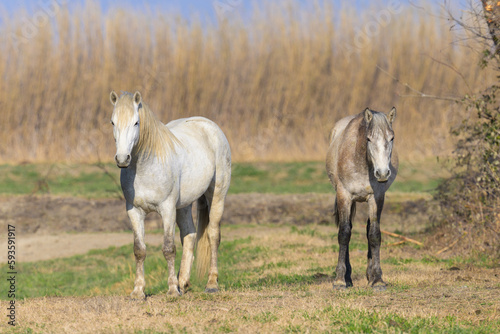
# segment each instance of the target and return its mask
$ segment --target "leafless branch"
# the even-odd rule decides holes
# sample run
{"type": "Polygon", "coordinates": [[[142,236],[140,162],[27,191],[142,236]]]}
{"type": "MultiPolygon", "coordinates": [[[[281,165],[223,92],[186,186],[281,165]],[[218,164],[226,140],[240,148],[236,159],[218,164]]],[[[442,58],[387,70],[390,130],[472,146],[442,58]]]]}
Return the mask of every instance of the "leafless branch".
{"type": "Polygon", "coordinates": [[[460,76],[460,77],[467,87],[469,91],[469,94],[472,95],[473,93],[473,92],[470,86],[462,73],[459,71],[453,66],[452,65],[439,60],[429,55],[425,55],[427,56],[434,61],[446,67],[451,69],[453,71],[458,75],[460,76]]]}
{"type": "Polygon", "coordinates": [[[378,65],[376,65],[377,68],[386,74],[390,77],[395,81],[404,86],[410,90],[416,93],[416,95],[403,95],[397,94],[401,97],[410,97],[429,98],[439,100],[455,101],[459,101],[462,99],[459,97],[447,96],[439,96],[427,94],[420,91],[414,88],[407,83],[404,83],[400,80],[378,65]]]}

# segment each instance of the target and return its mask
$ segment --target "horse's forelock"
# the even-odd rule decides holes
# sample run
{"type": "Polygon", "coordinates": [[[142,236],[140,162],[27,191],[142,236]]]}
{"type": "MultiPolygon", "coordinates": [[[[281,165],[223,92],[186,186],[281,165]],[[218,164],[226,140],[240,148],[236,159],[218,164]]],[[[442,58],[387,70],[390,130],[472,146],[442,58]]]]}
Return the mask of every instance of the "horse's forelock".
{"type": "Polygon", "coordinates": [[[132,117],[133,117],[134,113],[133,96],[129,93],[123,93],[118,99],[115,106],[114,111],[115,116],[116,114],[117,126],[121,127],[129,124],[132,117]]]}
{"type": "Polygon", "coordinates": [[[368,134],[370,134],[374,135],[378,133],[383,133],[381,134],[387,133],[388,130],[392,130],[390,123],[385,114],[380,112],[372,111],[373,117],[371,121],[367,126],[367,130],[368,134]]]}

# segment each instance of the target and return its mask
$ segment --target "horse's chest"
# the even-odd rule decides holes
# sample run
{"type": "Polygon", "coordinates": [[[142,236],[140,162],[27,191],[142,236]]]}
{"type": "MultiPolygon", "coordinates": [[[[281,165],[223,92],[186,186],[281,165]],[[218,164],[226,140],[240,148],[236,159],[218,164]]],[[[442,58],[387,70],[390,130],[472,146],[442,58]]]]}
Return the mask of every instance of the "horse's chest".
{"type": "Polygon", "coordinates": [[[357,201],[367,201],[369,197],[374,194],[373,189],[369,181],[368,177],[364,177],[363,175],[357,175],[357,177],[348,177],[343,179],[342,182],[343,187],[351,194],[352,200],[357,201]]]}
{"type": "Polygon", "coordinates": [[[121,179],[122,189],[127,202],[131,203],[136,207],[140,208],[147,212],[157,211],[158,206],[171,194],[174,186],[171,180],[160,174],[146,176],[138,174],[129,174],[123,173],[121,179]]]}

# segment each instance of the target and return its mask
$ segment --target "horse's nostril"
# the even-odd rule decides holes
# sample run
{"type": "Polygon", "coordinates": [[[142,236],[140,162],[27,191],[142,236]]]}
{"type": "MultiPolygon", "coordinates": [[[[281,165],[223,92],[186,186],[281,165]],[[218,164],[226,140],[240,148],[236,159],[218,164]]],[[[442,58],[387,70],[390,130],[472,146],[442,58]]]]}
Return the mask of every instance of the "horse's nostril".
{"type": "Polygon", "coordinates": [[[376,178],[380,178],[380,174],[379,170],[376,170],[375,172],[375,176],[376,178]]]}
{"type": "Polygon", "coordinates": [[[130,161],[131,157],[130,153],[128,156],[127,154],[127,162],[130,161]]]}

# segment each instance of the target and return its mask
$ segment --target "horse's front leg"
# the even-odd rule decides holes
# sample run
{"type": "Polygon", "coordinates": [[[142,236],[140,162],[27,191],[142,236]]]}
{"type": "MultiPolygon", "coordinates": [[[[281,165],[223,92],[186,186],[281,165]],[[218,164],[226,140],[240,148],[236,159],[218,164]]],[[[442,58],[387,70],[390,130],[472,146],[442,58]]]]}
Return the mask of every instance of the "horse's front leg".
{"type": "Polygon", "coordinates": [[[131,222],[134,234],[134,253],[136,261],[136,276],[134,284],[134,289],[130,296],[133,299],[145,299],[145,292],[144,261],[146,257],[146,246],[144,240],[144,223],[145,213],[140,209],[134,207],[131,204],[127,203],[127,212],[131,222]]]}
{"type": "Polygon", "coordinates": [[[367,224],[368,254],[368,262],[366,275],[368,280],[368,284],[371,285],[374,289],[381,290],[386,290],[386,284],[382,278],[382,271],[380,265],[380,248],[381,242],[380,219],[384,203],[384,196],[377,198],[371,197],[368,202],[369,206],[369,218],[367,224]]]}
{"type": "Polygon", "coordinates": [[[176,247],[174,241],[175,233],[176,211],[175,202],[171,204],[171,201],[165,201],[160,207],[160,213],[162,217],[163,224],[164,230],[164,238],[162,250],[164,256],[167,262],[168,274],[168,280],[169,288],[168,295],[175,296],[180,296],[177,276],[175,274],[175,267],[176,247]]]}
{"type": "Polygon", "coordinates": [[[349,258],[349,245],[352,227],[351,216],[351,212],[353,203],[348,194],[345,194],[341,191],[337,190],[337,213],[339,220],[339,227],[338,236],[339,250],[338,263],[336,269],[336,278],[333,284],[333,289],[344,289],[353,285],[351,275],[352,270],[349,258]]]}

